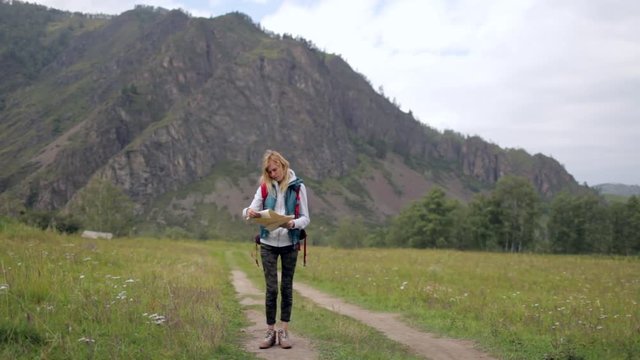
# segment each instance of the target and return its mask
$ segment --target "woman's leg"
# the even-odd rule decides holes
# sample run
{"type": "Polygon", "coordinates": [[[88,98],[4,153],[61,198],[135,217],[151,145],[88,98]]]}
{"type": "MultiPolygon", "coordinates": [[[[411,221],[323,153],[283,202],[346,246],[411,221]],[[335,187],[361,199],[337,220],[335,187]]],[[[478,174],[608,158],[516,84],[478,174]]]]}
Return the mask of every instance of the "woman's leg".
{"type": "MultiPolygon", "coordinates": [[[[287,323],[290,321],[293,302],[293,279],[297,262],[298,250],[294,250],[281,255],[282,268],[281,293],[281,315],[280,319],[283,323],[287,323]]],[[[282,325],[286,328],[286,324],[282,325]]]]}
{"type": "Polygon", "coordinates": [[[261,246],[261,257],[266,286],[265,301],[265,312],[267,325],[271,328],[276,322],[278,287],[277,264],[278,254],[277,252],[265,246],[261,246]]]}

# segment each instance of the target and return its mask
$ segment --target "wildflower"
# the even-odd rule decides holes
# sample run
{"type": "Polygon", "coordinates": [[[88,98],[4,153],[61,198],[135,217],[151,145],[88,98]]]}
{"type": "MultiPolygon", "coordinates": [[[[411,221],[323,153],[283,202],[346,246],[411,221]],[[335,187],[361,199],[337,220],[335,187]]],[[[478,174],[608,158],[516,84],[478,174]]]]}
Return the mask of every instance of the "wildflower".
{"type": "Polygon", "coordinates": [[[85,337],[83,337],[79,339],[78,338],[78,342],[93,343],[95,343],[95,340],[91,338],[85,337]]]}
{"type": "Polygon", "coordinates": [[[158,325],[159,325],[163,324],[166,320],[165,316],[155,313],[148,316],[151,321],[150,322],[150,323],[154,323],[158,325]]]}
{"type": "Polygon", "coordinates": [[[122,300],[126,300],[126,291],[121,291],[117,296],[116,298],[122,300]]]}
{"type": "Polygon", "coordinates": [[[84,279],[85,277],[84,273],[83,275],[82,273],[80,276],[80,279],[84,279]]]}
{"type": "Polygon", "coordinates": [[[134,280],[130,278],[131,279],[128,279],[124,282],[127,283],[132,283],[136,281],[134,280]]]}
{"type": "Polygon", "coordinates": [[[406,286],[408,283],[407,281],[404,281],[401,286],[400,289],[403,290],[404,290],[406,286]]]}
{"type": "Polygon", "coordinates": [[[91,259],[91,257],[86,257],[82,260],[85,261],[90,261],[91,259]]]}
{"type": "Polygon", "coordinates": [[[0,284],[0,291],[9,289],[9,285],[7,284],[0,284]]]}

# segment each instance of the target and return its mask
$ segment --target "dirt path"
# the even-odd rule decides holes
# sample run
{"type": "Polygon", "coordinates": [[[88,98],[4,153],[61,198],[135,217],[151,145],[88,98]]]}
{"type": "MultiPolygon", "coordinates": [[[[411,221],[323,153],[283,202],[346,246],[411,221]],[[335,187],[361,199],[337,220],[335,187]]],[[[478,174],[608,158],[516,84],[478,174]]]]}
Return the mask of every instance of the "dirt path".
{"type": "Polygon", "coordinates": [[[232,280],[240,301],[245,306],[245,314],[252,324],[245,330],[248,335],[246,340],[243,345],[246,351],[256,354],[256,356],[262,359],[274,360],[279,359],[286,360],[317,359],[319,356],[309,340],[301,337],[295,333],[290,331],[290,337],[294,346],[290,349],[282,349],[277,345],[269,349],[259,349],[258,344],[264,335],[266,329],[264,312],[249,308],[249,306],[256,305],[262,305],[264,308],[264,294],[257,289],[250,281],[242,271],[234,270],[232,273],[232,280]]]}
{"type": "MultiPolygon", "coordinates": [[[[432,360],[470,360],[474,359],[493,360],[494,358],[473,347],[474,343],[469,341],[438,337],[433,334],[420,331],[410,327],[398,319],[398,314],[373,312],[345,302],[340,299],[321,292],[309,286],[298,282],[294,282],[294,289],[301,295],[322,307],[334,312],[351,317],[376,329],[392,340],[407,346],[416,354],[432,360]]],[[[317,359],[318,355],[308,340],[292,334],[295,345],[292,349],[286,350],[275,347],[265,350],[258,349],[257,343],[264,333],[265,329],[263,313],[247,308],[246,313],[253,325],[246,330],[250,335],[245,347],[247,351],[257,354],[259,358],[270,359],[317,359]]],[[[243,305],[263,305],[263,295],[247,278],[243,272],[234,269],[232,273],[235,288],[243,305]]]]}
{"type": "Polygon", "coordinates": [[[416,354],[420,355],[432,360],[466,360],[477,359],[488,360],[494,358],[474,348],[473,342],[469,341],[438,337],[433,334],[420,331],[410,327],[399,320],[396,314],[373,312],[348,303],[319,291],[307,285],[294,281],[294,290],[320,306],[343,315],[349,316],[378,330],[391,339],[407,346],[416,354]]]}

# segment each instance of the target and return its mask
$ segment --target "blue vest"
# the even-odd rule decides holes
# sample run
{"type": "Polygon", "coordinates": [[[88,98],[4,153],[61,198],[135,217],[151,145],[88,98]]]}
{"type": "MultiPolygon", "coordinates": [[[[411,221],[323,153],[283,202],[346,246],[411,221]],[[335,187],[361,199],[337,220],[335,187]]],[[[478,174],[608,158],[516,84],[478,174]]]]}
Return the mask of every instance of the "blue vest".
{"type": "MultiPolygon", "coordinates": [[[[297,197],[300,187],[303,182],[301,178],[298,178],[289,184],[285,192],[284,200],[285,204],[285,215],[293,215],[297,218],[298,214],[295,213],[297,202],[297,197]]],[[[276,200],[276,192],[274,188],[273,191],[268,192],[266,199],[263,199],[263,210],[270,209],[275,210],[276,200]]],[[[301,229],[288,229],[288,235],[294,246],[300,242],[301,233],[301,229]]],[[[260,237],[265,240],[269,235],[269,231],[264,226],[260,226],[260,237]]]]}

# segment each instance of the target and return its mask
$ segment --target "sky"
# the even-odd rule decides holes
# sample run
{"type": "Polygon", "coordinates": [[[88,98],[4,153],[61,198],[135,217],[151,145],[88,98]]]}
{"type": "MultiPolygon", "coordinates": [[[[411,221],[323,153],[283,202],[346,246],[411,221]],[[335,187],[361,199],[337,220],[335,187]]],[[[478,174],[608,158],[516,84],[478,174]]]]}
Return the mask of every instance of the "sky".
{"type": "Polygon", "coordinates": [[[339,55],[405,111],[411,111],[418,120],[438,130],[449,129],[465,135],[477,135],[504,148],[522,148],[531,154],[540,153],[555,158],[579,182],[592,186],[603,183],[640,184],[640,25],[640,1],[627,0],[291,0],[30,0],[57,9],[94,13],[119,14],[139,4],[182,9],[197,17],[214,17],[233,11],[244,12],[264,28],[276,33],[304,37],[325,52],[339,55]]]}

